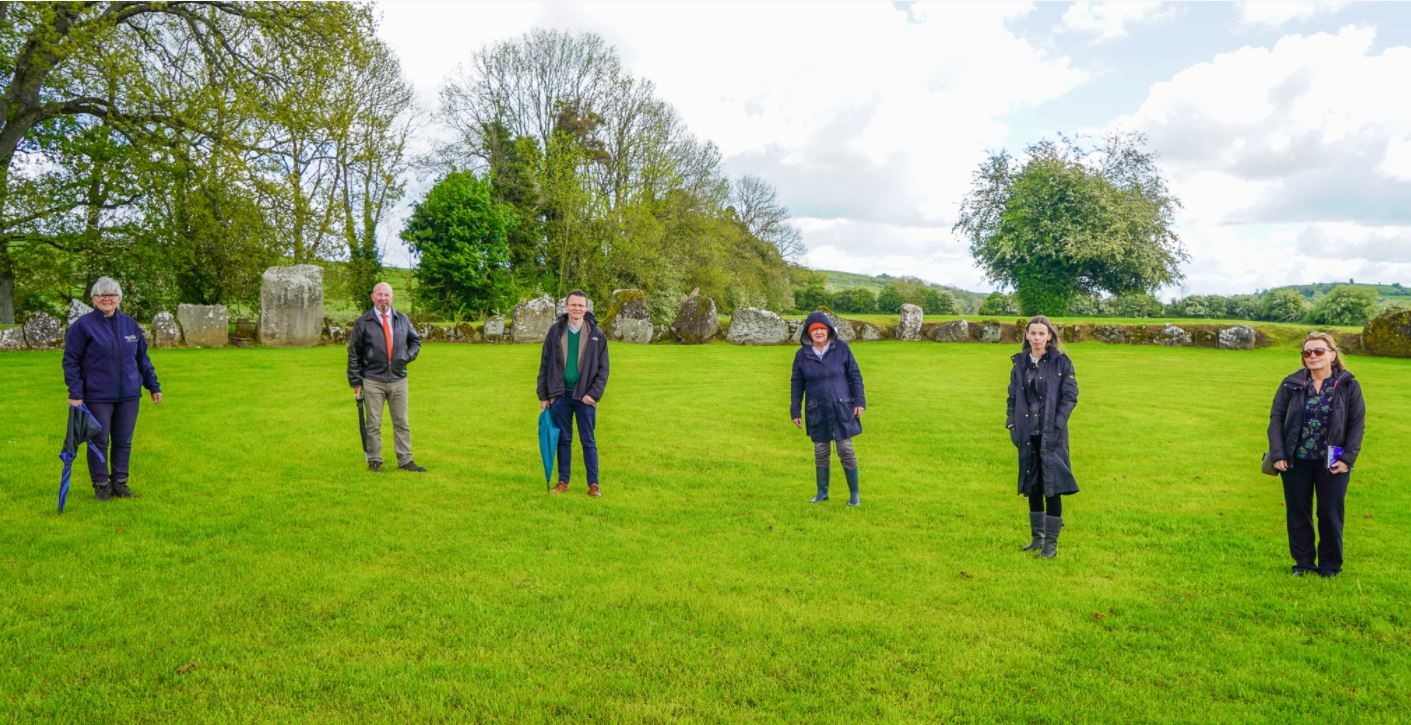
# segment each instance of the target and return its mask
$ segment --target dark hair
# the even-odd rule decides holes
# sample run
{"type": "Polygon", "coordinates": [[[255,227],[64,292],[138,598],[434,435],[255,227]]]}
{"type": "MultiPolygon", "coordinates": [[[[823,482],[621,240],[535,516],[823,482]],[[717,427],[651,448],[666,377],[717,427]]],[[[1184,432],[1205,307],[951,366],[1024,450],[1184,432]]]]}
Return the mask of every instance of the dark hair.
{"type": "Polygon", "coordinates": [[[1044,315],[1039,315],[1032,318],[1025,324],[1023,332],[1021,333],[1022,345],[1022,350],[1026,352],[1031,352],[1030,344],[1027,338],[1027,331],[1029,327],[1035,324],[1042,324],[1047,327],[1050,334],[1050,339],[1048,343],[1048,349],[1061,352],[1061,341],[1059,331],[1051,321],[1044,315]]]}
{"type": "Polygon", "coordinates": [[[586,293],[580,289],[572,289],[565,297],[565,303],[569,297],[578,296],[583,298],[585,302],[589,299],[586,293]]]}
{"type": "MultiPolygon", "coordinates": [[[[1300,344],[1300,355],[1308,341],[1317,340],[1324,342],[1335,354],[1335,358],[1331,367],[1335,373],[1339,373],[1346,371],[1347,369],[1343,362],[1343,353],[1330,333],[1319,331],[1314,331],[1307,334],[1304,340],[1300,344]]],[[[1306,370],[1306,358],[1302,363],[1306,370]]]]}

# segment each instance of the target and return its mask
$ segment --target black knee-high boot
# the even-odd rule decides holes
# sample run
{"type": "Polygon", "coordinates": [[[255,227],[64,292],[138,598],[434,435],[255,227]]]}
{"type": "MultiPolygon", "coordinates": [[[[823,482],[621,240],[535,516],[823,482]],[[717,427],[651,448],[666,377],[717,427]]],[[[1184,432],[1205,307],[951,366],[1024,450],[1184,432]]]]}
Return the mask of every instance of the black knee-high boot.
{"type": "Polygon", "coordinates": [[[849,506],[860,506],[859,491],[859,475],[857,469],[844,469],[845,474],[850,493],[849,506]]]}

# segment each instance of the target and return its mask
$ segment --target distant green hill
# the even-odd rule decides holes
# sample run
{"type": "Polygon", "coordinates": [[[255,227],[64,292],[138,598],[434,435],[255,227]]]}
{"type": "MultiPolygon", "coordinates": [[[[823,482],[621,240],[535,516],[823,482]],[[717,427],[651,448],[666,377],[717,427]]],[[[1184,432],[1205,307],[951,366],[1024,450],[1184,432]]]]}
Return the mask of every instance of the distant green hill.
{"type": "Polygon", "coordinates": [[[885,274],[874,276],[831,270],[815,270],[820,273],[826,275],[825,287],[830,293],[852,288],[866,288],[877,293],[890,282],[906,279],[917,280],[933,288],[953,293],[963,313],[975,313],[989,292],[972,292],[949,286],[927,282],[913,277],[896,277],[885,274]]]}
{"type": "Polygon", "coordinates": [[[1411,308],[1411,287],[1404,286],[1399,283],[1387,284],[1370,284],[1350,282],[1329,282],[1300,285],[1289,285],[1273,289],[1291,289],[1311,301],[1319,299],[1337,286],[1348,285],[1373,290],[1378,295],[1378,306],[1383,307],[1394,305],[1411,308]]]}

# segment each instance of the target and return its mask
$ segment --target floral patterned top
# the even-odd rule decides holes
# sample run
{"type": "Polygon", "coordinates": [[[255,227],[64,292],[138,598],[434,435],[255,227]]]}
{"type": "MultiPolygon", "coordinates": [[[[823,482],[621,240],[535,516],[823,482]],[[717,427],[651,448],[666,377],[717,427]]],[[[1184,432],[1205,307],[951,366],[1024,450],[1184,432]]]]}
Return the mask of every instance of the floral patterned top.
{"type": "Polygon", "coordinates": [[[1328,443],[1328,433],[1333,404],[1335,384],[1331,378],[1324,381],[1321,392],[1315,392],[1311,378],[1305,387],[1305,401],[1303,411],[1303,423],[1294,457],[1299,460],[1322,460],[1326,455],[1328,443]]]}

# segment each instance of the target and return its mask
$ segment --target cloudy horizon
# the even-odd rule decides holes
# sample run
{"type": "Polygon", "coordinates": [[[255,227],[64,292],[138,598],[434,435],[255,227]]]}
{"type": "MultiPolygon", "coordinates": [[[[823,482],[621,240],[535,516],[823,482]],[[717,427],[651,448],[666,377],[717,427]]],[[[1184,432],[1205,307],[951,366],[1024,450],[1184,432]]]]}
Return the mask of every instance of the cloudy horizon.
{"type": "MultiPolygon", "coordinates": [[[[481,47],[522,35],[533,27],[597,33],[616,49],[629,73],[651,81],[698,138],[717,144],[730,177],[753,173],[774,185],[804,236],[807,267],[920,278],[969,290],[995,290],[971,260],[967,243],[951,230],[974,169],[992,151],[1021,149],[1058,133],[1095,139],[1115,130],[1143,132],[1181,207],[1176,225],[1190,257],[1182,285],[1162,290],[1161,295],[1249,293],[1279,285],[1350,280],[1411,284],[1411,101],[1394,91],[1411,72],[1411,5],[1387,3],[1271,2],[1223,4],[1117,3],[654,3],[608,2],[467,3],[381,2],[381,36],[397,53],[426,110],[433,111],[442,81],[481,47]]],[[[383,233],[387,262],[409,265],[408,251],[395,236],[410,202],[425,194],[427,179],[409,184],[409,198],[383,233]]]]}

